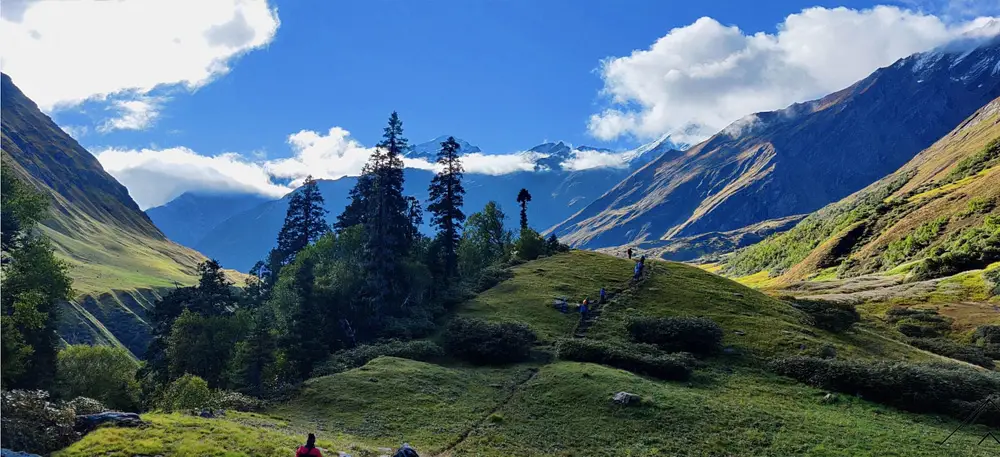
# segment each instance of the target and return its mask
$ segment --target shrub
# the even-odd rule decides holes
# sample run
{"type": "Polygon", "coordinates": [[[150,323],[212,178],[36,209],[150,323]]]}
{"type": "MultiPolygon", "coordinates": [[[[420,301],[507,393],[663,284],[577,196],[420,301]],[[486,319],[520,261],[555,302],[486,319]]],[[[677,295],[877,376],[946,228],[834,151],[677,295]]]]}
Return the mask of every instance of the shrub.
{"type": "Polygon", "coordinates": [[[636,342],[653,344],[664,350],[671,352],[688,352],[696,354],[710,354],[717,351],[721,346],[723,331],[719,325],[710,319],[685,317],[666,317],[662,318],[648,317],[633,317],[627,324],[628,330],[636,342]]]}
{"type": "Polygon", "coordinates": [[[372,360],[381,356],[389,356],[421,361],[432,361],[443,357],[444,352],[442,348],[434,343],[426,340],[406,341],[391,340],[386,342],[363,345],[354,348],[339,351],[331,355],[329,359],[317,368],[313,374],[320,376],[338,373],[362,366],[372,360]]]}
{"type": "Polygon", "coordinates": [[[856,323],[860,321],[860,315],[853,305],[819,300],[804,300],[800,299],[792,302],[792,306],[806,313],[809,317],[809,324],[815,327],[836,333],[840,333],[849,329],[856,323]]]}
{"type": "Polygon", "coordinates": [[[167,388],[162,397],[158,406],[165,411],[180,411],[214,407],[215,399],[206,381],[199,377],[194,375],[186,374],[172,382],[167,388]]]}
{"type": "Polygon", "coordinates": [[[989,290],[990,296],[995,296],[1000,295],[1000,268],[995,268],[990,270],[985,271],[982,275],[988,286],[989,290]]]}
{"type": "Polygon", "coordinates": [[[138,407],[139,387],[136,377],[139,365],[124,348],[105,346],[71,345],[60,351],[57,359],[56,392],[59,397],[66,399],[83,396],[95,399],[115,410],[134,411],[138,407]]]}
{"type": "Polygon", "coordinates": [[[935,310],[925,310],[910,308],[895,307],[887,311],[886,316],[887,321],[896,325],[897,330],[906,336],[913,338],[936,338],[949,331],[951,326],[951,319],[938,315],[935,310]]]}
{"type": "Polygon", "coordinates": [[[529,227],[521,230],[519,239],[515,242],[515,249],[517,253],[517,257],[524,260],[535,260],[541,255],[546,254],[546,240],[537,232],[529,227]]]}
{"type": "Polygon", "coordinates": [[[982,345],[993,344],[1000,344],[1000,325],[984,325],[976,328],[973,334],[973,340],[982,345]]]}
{"type": "Polygon", "coordinates": [[[263,408],[264,402],[258,398],[246,395],[239,392],[222,390],[217,392],[212,405],[223,409],[240,411],[245,412],[259,411],[263,408]]]}
{"type": "Polygon", "coordinates": [[[473,286],[473,290],[477,293],[479,293],[489,289],[506,280],[513,278],[513,272],[509,269],[497,265],[493,265],[482,270],[478,276],[473,286]]]}
{"type": "Polygon", "coordinates": [[[622,369],[639,374],[646,375],[666,380],[687,380],[690,376],[695,360],[689,353],[665,354],[654,346],[643,344],[617,344],[601,341],[581,339],[568,339],[560,342],[557,346],[557,354],[560,359],[573,361],[595,363],[622,369]]]}
{"type": "Polygon", "coordinates": [[[502,364],[518,362],[529,358],[531,347],[537,338],[535,334],[526,324],[513,322],[491,323],[480,319],[464,318],[455,318],[449,325],[444,334],[445,346],[448,352],[467,361],[478,364],[502,364]]]}
{"type": "Polygon", "coordinates": [[[0,418],[0,440],[3,448],[45,454],[65,447],[80,437],[74,430],[75,411],[71,408],[48,402],[49,394],[43,391],[12,390],[2,392],[2,418],[0,418]]]}
{"type": "Polygon", "coordinates": [[[994,368],[994,361],[984,353],[983,349],[977,347],[961,345],[951,340],[944,338],[913,338],[908,342],[913,346],[940,355],[967,362],[990,369],[994,368]]]}
{"type": "Polygon", "coordinates": [[[76,415],[82,415],[95,414],[109,410],[106,406],[97,400],[85,397],[78,397],[70,401],[64,403],[65,406],[73,410],[76,415]]]}
{"type": "MultiPolygon", "coordinates": [[[[972,411],[963,407],[963,402],[978,402],[1000,390],[1000,375],[992,372],[981,372],[956,365],[917,365],[908,363],[879,361],[875,362],[833,360],[807,357],[792,357],[771,361],[770,368],[775,372],[817,387],[846,394],[857,395],[867,400],[918,413],[938,413],[964,419],[972,411]]],[[[980,421],[991,420],[987,425],[1000,426],[994,419],[981,417],[980,421]]]]}

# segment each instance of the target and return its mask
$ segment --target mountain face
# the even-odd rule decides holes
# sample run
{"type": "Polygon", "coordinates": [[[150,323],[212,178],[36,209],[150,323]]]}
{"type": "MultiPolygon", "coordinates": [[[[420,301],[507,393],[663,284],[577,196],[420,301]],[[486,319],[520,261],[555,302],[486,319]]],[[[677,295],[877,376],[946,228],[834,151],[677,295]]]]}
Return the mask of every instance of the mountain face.
{"type": "MultiPolygon", "coordinates": [[[[579,211],[617,183],[635,168],[675,146],[666,138],[622,154],[621,167],[566,170],[562,163],[574,157],[577,151],[612,152],[606,149],[581,147],[575,149],[562,142],[540,144],[523,153],[535,163],[534,170],[500,175],[466,173],[463,183],[467,192],[464,209],[467,215],[479,210],[490,200],[497,200],[508,215],[508,227],[516,230],[517,194],[522,187],[528,189],[534,197],[528,207],[529,223],[542,231],[579,211]]],[[[219,261],[228,268],[247,271],[273,247],[287,210],[289,195],[279,200],[266,202],[226,218],[213,227],[190,246],[219,261]]],[[[318,185],[329,212],[328,221],[333,222],[348,202],[348,193],[356,182],[356,177],[346,177],[335,180],[319,180],[318,185]]],[[[428,186],[434,175],[432,171],[407,168],[405,172],[405,191],[426,203],[428,186]]],[[[176,199],[157,210],[151,217],[165,228],[178,224],[169,219],[204,210],[188,209],[177,211],[171,209],[168,218],[164,210],[174,207],[176,199]]],[[[435,156],[446,136],[413,147],[407,157],[431,157],[431,151],[435,156]]],[[[464,154],[479,152],[479,148],[457,138],[464,154]]],[[[422,229],[425,234],[433,234],[433,228],[426,224],[422,229]]],[[[168,235],[173,230],[164,228],[168,235]]]]}
{"type": "Polygon", "coordinates": [[[74,290],[81,295],[65,307],[60,335],[70,343],[121,343],[138,355],[144,350],[149,332],[143,316],[160,288],[173,287],[173,282],[190,283],[195,282],[196,264],[204,259],[199,253],[169,241],[130,197],[126,188],[104,171],[97,159],[63,131],[14,85],[10,77],[3,73],[0,94],[2,105],[2,159],[18,177],[51,198],[49,217],[40,223],[40,230],[51,242],[57,256],[69,264],[74,290]]]}
{"type": "Polygon", "coordinates": [[[165,205],[147,209],[146,214],[152,221],[169,239],[186,246],[194,246],[215,226],[234,215],[271,200],[266,197],[250,194],[228,194],[196,193],[186,192],[165,205]]]}
{"type": "Polygon", "coordinates": [[[776,284],[800,281],[822,273],[844,277],[888,271],[902,266],[915,270],[916,275],[924,278],[940,276],[983,267],[1000,258],[1000,241],[1000,226],[986,222],[988,217],[1000,215],[1000,105],[999,97],[983,107],[953,130],[893,173],[860,191],[811,215],[787,232],[738,252],[729,261],[726,268],[730,274],[741,275],[765,271],[777,278],[776,284]],[[916,262],[928,258],[935,258],[938,266],[929,269],[916,262]]]}
{"type": "MultiPolygon", "coordinates": [[[[436,162],[437,156],[441,148],[441,143],[445,142],[450,136],[444,135],[427,142],[421,143],[411,146],[410,151],[404,156],[408,158],[416,158],[423,159],[432,163],[436,162]]],[[[469,154],[482,152],[478,146],[474,146],[463,140],[456,138],[456,141],[459,145],[459,154],[469,154]]]]}
{"type": "Polygon", "coordinates": [[[561,238],[578,247],[595,248],[635,243],[665,241],[708,233],[730,231],[761,222],[810,212],[853,193],[901,166],[1000,93],[1000,43],[997,39],[971,50],[943,50],[904,58],[845,89],[818,100],[791,106],[782,110],[750,115],[689,150],[667,152],[638,170],[585,209],[553,228],[561,238]]]}

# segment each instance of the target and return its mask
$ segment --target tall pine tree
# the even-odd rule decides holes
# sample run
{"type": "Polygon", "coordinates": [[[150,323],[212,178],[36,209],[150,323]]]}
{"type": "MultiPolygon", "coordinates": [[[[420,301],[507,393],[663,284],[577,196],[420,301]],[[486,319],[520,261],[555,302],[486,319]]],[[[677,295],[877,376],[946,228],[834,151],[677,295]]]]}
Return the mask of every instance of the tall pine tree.
{"type": "Polygon", "coordinates": [[[327,211],[324,207],[324,200],[313,178],[309,175],[301,188],[295,192],[290,200],[284,223],[277,240],[277,250],[281,265],[286,265],[292,261],[297,253],[329,231],[325,218],[327,211]]]}
{"type": "Polygon", "coordinates": [[[409,147],[403,133],[402,122],[394,111],[390,117],[388,125],[384,130],[383,139],[376,147],[366,166],[365,174],[356,187],[364,209],[361,222],[364,226],[365,270],[368,274],[364,292],[374,324],[385,314],[399,314],[403,306],[408,286],[405,275],[405,260],[409,255],[415,229],[412,222],[409,202],[403,194],[404,175],[402,157],[409,147]]]}
{"type": "Polygon", "coordinates": [[[372,174],[367,163],[363,168],[357,182],[348,194],[349,202],[342,213],[338,215],[337,220],[334,224],[334,229],[338,234],[353,226],[363,224],[365,214],[366,202],[365,198],[371,193],[372,174]]]}
{"type": "Polygon", "coordinates": [[[528,228],[527,215],[526,211],[527,203],[531,201],[532,197],[526,188],[522,188],[519,192],[517,197],[517,201],[521,207],[520,212],[520,225],[522,232],[528,228]]]}
{"type": "Polygon", "coordinates": [[[462,225],[465,220],[465,215],[462,210],[465,191],[462,185],[463,169],[458,153],[460,146],[453,137],[449,137],[445,142],[441,143],[441,148],[437,157],[437,163],[442,166],[441,170],[433,179],[429,187],[429,199],[430,203],[427,208],[432,214],[431,221],[439,230],[437,237],[441,247],[441,255],[444,265],[445,278],[453,278],[457,272],[457,251],[462,225]]]}

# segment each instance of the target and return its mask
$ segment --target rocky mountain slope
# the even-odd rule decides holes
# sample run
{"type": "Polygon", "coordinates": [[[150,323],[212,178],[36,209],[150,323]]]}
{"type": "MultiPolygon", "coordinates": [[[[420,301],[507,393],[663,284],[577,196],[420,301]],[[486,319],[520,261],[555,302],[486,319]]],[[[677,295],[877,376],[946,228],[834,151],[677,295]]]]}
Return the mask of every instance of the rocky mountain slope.
{"type": "Polygon", "coordinates": [[[750,115],[687,151],[667,153],[629,176],[595,202],[554,228],[556,233],[577,247],[597,248],[632,243],[666,241],[712,232],[732,231],[763,221],[812,212],[860,189],[900,167],[986,103],[1000,94],[1000,38],[970,47],[945,49],[904,58],[841,91],[813,101],[794,105],[782,110],[750,115]]]}
{"type": "MultiPolygon", "coordinates": [[[[667,137],[622,154],[622,167],[608,167],[573,170],[563,165],[579,151],[611,152],[589,147],[573,148],[563,142],[547,143],[536,146],[525,152],[525,158],[534,162],[534,170],[498,175],[466,173],[464,183],[466,189],[465,210],[467,214],[480,210],[489,200],[497,200],[509,216],[509,228],[514,229],[517,223],[516,194],[522,188],[528,189],[534,197],[528,207],[529,221],[533,227],[543,230],[579,211],[636,168],[674,146],[667,137]]],[[[191,206],[209,207],[214,204],[212,199],[196,196],[192,199],[175,200],[161,207],[146,211],[171,239],[182,242],[219,261],[226,267],[246,272],[257,261],[262,259],[273,246],[287,209],[290,194],[281,199],[264,203],[234,214],[207,230],[191,242],[190,224],[183,220],[189,213],[204,214],[206,209],[191,206]]],[[[329,211],[328,219],[331,223],[347,204],[349,191],[357,180],[354,176],[334,180],[319,180],[319,187],[329,211]]],[[[427,189],[434,172],[415,168],[406,168],[405,192],[426,202],[427,189]]],[[[408,158],[428,158],[434,141],[414,146],[408,158]]],[[[480,152],[479,148],[459,139],[463,154],[480,152]]],[[[434,230],[426,224],[423,231],[429,235],[434,230]]]]}
{"type": "Polygon", "coordinates": [[[195,267],[204,257],[197,252],[169,241],[131,199],[126,188],[104,171],[97,159],[63,131],[14,85],[6,73],[2,77],[2,159],[20,179],[32,185],[51,198],[50,215],[39,227],[51,242],[58,257],[70,265],[69,273],[79,297],[66,307],[60,332],[68,342],[101,342],[124,345],[135,352],[144,349],[146,324],[143,314],[155,298],[159,289],[173,286],[175,282],[185,284],[195,282],[195,267]]]}
{"type": "Polygon", "coordinates": [[[817,276],[846,278],[870,273],[911,272],[923,279],[934,278],[985,267],[1000,259],[1000,223],[998,205],[1000,196],[1000,97],[987,104],[953,130],[893,173],[860,191],[811,215],[789,231],[736,253],[728,263],[727,271],[738,276],[766,271],[780,283],[789,283],[817,276]]]}

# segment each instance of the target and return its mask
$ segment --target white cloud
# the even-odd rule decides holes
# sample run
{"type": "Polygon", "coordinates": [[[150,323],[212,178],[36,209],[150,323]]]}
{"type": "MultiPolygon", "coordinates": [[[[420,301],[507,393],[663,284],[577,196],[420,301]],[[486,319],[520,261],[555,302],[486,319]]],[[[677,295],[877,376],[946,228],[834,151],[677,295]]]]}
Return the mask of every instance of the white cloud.
{"type": "Polygon", "coordinates": [[[627,168],[629,165],[629,153],[632,151],[620,152],[607,152],[591,150],[572,150],[572,157],[568,159],[561,164],[564,169],[574,171],[578,171],[599,168],[627,168]]]}
{"type": "Polygon", "coordinates": [[[325,135],[313,131],[303,130],[289,136],[287,141],[293,152],[292,157],[265,162],[266,170],[275,177],[294,179],[293,185],[298,185],[308,174],[318,179],[335,179],[345,176],[358,175],[374,149],[365,147],[350,137],[350,132],[339,127],[332,127],[325,135]]]}
{"type": "Polygon", "coordinates": [[[130,99],[113,101],[109,110],[117,111],[120,115],[104,122],[97,130],[104,133],[114,130],[143,130],[152,125],[159,116],[159,111],[163,103],[168,100],[164,97],[155,97],[138,95],[130,99]]]}
{"type": "MultiPolygon", "coordinates": [[[[109,95],[125,92],[142,97],[160,85],[182,85],[192,90],[227,72],[234,58],[268,44],[274,37],[279,25],[277,10],[269,6],[267,0],[144,0],[102,1],[98,0],[38,1],[4,1],[4,12],[0,17],[0,42],[4,43],[0,60],[0,66],[31,99],[48,113],[57,107],[73,106],[89,99],[105,100],[109,95]]],[[[156,105],[139,107],[131,100],[117,106],[129,113],[143,112],[146,117],[136,114],[110,123],[131,128],[153,118],[156,105]]]]}
{"type": "Polygon", "coordinates": [[[462,156],[462,161],[463,167],[466,173],[493,175],[500,175],[522,171],[533,171],[536,158],[548,157],[546,155],[531,153],[519,153],[495,155],[490,155],[479,153],[475,153],[462,156]]]}
{"type": "Polygon", "coordinates": [[[672,30],[646,50],[637,50],[626,56],[604,60],[600,70],[604,83],[603,94],[609,97],[611,106],[589,118],[589,130],[596,138],[611,139],[630,134],[645,139],[669,133],[678,141],[691,143],[715,133],[747,114],[777,109],[841,89],[902,57],[932,48],[952,40],[985,20],[951,23],[932,15],[886,6],[866,10],[811,8],[785,18],[775,34],[760,33],[748,35],[735,26],[725,26],[713,19],[704,17],[687,26],[672,30]]]}
{"type": "Polygon", "coordinates": [[[96,152],[95,155],[107,172],[128,188],[131,196],[143,209],[164,204],[183,193],[190,191],[249,192],[277,198],[289,192],[291,188],[273,183],[264,165],[246,161],[239,154],[227,153],[211,157],[200,155],[184,146],[165,149],[124,150],[112,148],[96,152]]]}

